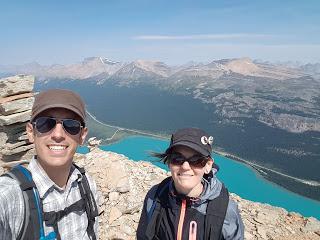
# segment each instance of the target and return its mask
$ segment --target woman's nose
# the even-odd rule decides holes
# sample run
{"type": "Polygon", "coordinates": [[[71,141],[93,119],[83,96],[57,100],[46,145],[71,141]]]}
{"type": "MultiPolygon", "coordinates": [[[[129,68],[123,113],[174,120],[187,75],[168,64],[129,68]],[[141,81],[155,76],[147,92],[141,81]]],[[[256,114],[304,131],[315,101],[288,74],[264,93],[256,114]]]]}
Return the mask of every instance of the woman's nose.
{"type": "Polygon", "coordinates": [[[189,169],[190,167],[190,165],[188,161],[184,161],[182,165],[180,166],[185,169],[189,169]]]}

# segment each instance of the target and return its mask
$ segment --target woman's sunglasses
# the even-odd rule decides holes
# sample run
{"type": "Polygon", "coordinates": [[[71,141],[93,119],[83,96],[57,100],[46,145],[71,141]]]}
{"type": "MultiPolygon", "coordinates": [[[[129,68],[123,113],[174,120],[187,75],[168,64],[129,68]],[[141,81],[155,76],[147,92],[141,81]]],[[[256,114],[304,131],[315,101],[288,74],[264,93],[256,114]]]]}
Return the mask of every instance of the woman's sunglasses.
{"type": "Polygon", "coordinates": [[[166,157],[169,163],[175,165],[181,165],[186,161],[188,162],[190,166],[195,167],[201,168],[205,166],[209,159],[209,158],[202,155],[195,155],[189,158],[185,158],[182,154],[173,152],[173,153],[168,154],[167,157],[166,157]]]}
{"type": "Polygon", "coordinates": [[[83,127],[80,122],[80,121],[72,119],[59,119],[51,117],[39,117],[33,122],[32,123],[36,129],[39,133],[46,133],[50,131],[55,128],[55,127],[58,122],[62,123],[62,125],[65,131],[70,134],[72,135],[76,135],[80,132],[82,127],[83,127]]]}

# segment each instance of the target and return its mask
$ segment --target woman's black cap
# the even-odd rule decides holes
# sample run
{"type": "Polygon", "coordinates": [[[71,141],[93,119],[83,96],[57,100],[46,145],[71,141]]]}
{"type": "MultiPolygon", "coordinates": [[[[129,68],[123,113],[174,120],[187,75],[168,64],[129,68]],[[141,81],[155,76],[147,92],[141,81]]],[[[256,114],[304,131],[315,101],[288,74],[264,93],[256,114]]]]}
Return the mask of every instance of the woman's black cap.
{"type": "Polygon", "coordinates": [[[170,145],[166,151],[167,154],[173,147],[178,146],[184,146],[188,147],[205,156],[211,156],[212,149],[213,137],[208,134],[204,131],[198,128],[184,128],[178,130],[174,133],[173,134],[172,133],[170,145]]]}

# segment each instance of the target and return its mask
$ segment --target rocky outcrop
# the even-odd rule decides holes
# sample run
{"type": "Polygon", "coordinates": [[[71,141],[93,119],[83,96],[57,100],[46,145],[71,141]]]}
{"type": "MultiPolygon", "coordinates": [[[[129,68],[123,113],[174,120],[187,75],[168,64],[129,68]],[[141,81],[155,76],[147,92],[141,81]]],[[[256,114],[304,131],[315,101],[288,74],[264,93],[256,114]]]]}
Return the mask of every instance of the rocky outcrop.
{"type": "Polygon", "coordinates": [[[164,170],[152,167],[150,163],[137,163],[129,159],[123,155],[116,154],[111,152],[105,152],[97,148],[85,155],[77,155],[77,163],[84,166],[95,180],[101,193],[99,200],[100,204],[100,211],[103,212],[99,221],[99,231],[100,239],[135,239],[135,234],[140,215],[140,211],[145,194],[151,186],[167,176],[164,170]]]}
{"type": "Polygon", "coordinates": [[[31,110],[34,99],[34,93],[32,93],[34,82],[34,76],[19,75],[17,76],[0,79],[0,164],[3,166],[11,166],[16,161],[20,161],[21,159],[28,160],[33,154],[33,145],[29,143],[27,137],[25,129],[26,124],[29,120],[31,115],[31,110]]]}
{"type": "Polygon", "coordinates": [[[25,93],[29,93],[32,92],[34,83],[34,78],[33,76],[21,75],[16,75],[18,76],[13,76],[1,79],[0,80],[0,96],[1,98],[18,95],[25,93]]]}
{"type": "MultiPolygon", "coordinates": [[[[106,152],[94,147],[93,151],[85,155],[77,155],[76,160],[78,164],[84,166],[91,175],[96,181],[101,194],[99,198],[101,215],[99,221],[100,235],[99,239],[135,239],[135,234],[137,227],[144,198],[148,190],[170,174],[148,162],[137,162],[130,160],[125,156],[111,152],[106,152]]],[[[238,203],[245,226],[245,239],[252,240],[282,240],[286,239],[291,240],[313,240],[320,239],[320,222],[314,218],[306,218],[297,213],[287,212],[286,210],[268,205],[249,201],[241,198],[234,194],[230,196],[238,203]]]]}
{"type": "Polygon", "coordinates": [[[92,137],[87,140],[87,145],[90,151],[95,150],[93,149],[98,148],[101,143],[102,140],[100,140],[95,137],[92,137]]]}

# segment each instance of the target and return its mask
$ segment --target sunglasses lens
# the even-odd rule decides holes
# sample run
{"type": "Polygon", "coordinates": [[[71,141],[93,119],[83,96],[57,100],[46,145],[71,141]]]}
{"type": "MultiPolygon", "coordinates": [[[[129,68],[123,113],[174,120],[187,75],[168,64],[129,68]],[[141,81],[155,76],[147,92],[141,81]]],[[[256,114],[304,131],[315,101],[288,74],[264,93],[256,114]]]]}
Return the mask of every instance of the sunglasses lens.
{"type": "Polygon", "coordinates": [[[197,167],[201,167],[201,168],[205,166],[208,160],[206,157],[200,155],[196,155],[192,157],[188,160],[188,161],[191,166],[197,167]]]}
{"type": "Polygon", "coordinates": [[[40,133],[44,133],[48,132],[54,128],[56,124],[56,120],[51,118],[45,117],[38,117],[35,122],[35,126],[38,132],[40,133]]]}
{"type": "Polygon", "coordinates": [[[201,155],[195,155],[189,158],[186,158],[182,155],[177,153],[173,153],[169,155],[168,156],[168,162],[174,165],[181,165],[186,161],[188,162],[190,166],[195,167],[204,167],[208,160],[207,158],[201,155]]]}
{"type": "Polygon", "coordinates": [[[69,134],[74,135],[78,134],[80,132],[81,128],[81,123],[79,121],[71,119],[67,119],[63,120],[63,126],[64,128],[69,134]]]}
{"type": "Polygon", "coordinates": [[[185,162],[183,161],[186,161],[186,158],[180,154],[173,153],[169,155],[168,154],[168,159],[169,163],[173,164],[174,165],[181,165],[185,162]]]}

